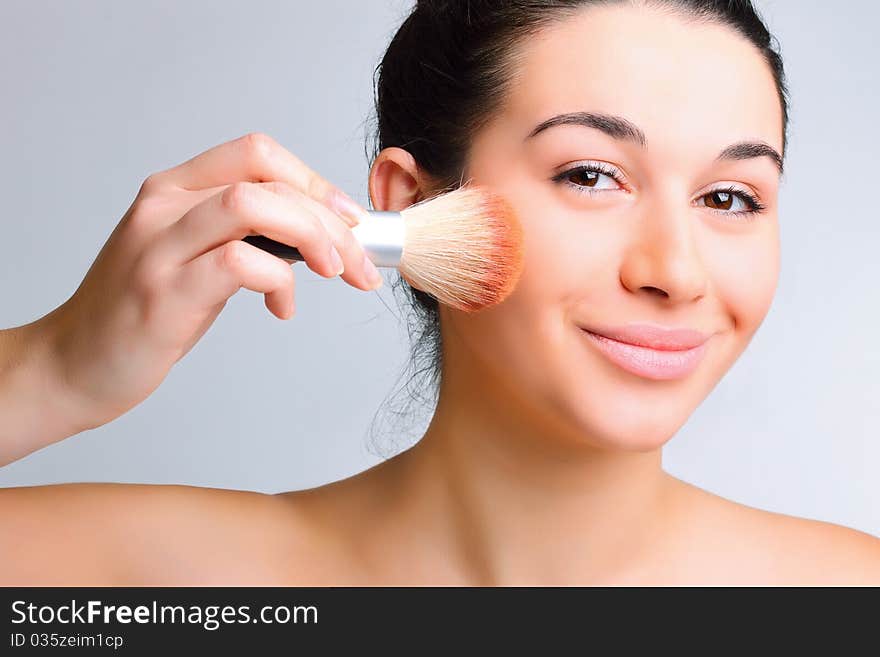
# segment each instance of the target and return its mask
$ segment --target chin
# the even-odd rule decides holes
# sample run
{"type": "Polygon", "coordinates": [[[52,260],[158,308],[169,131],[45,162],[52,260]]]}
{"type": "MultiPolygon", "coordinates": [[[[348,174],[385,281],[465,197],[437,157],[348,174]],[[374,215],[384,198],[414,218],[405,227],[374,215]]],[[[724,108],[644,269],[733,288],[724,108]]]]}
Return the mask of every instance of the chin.
{"type": "Polygon", "coordinates": [[[553,391],[545,396],[552,407],[549,411],[571,429],[567,432],[576,440],[602,449],[639,452],[653,451],[661,447],[677,433],[713,386],[716,362],[703,362],[704,368],[683,379],[664,381],[649,380],[621,370],[614,365],[588,356],[582,360],[571,358],[558,363],[558,378],[553,391]]]}
{"type": "Polygon", "coordinates": [[[686,421],[692,408],[676,408],[676,404],[665,404],[659,407],[622,396],[614,397],[606,393],[590,400],[572,400],[568,413],[574,432],[581,442],[606,450],[619,451],[644,452],[657,450],[670,440],[686,421]]]}

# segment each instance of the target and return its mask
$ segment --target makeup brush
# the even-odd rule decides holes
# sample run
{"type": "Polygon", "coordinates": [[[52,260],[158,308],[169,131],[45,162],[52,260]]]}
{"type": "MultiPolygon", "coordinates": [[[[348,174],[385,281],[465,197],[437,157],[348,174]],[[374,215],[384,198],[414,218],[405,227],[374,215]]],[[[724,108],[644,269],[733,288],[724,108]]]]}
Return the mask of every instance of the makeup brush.
{"type": "MultiPolygon", "coordinates": [[[[466,186],[422,200],[398,212],[368,210],[368,216],[351,230],[375,266],[396,267],[404,279],[413,287],[431,295],[440,302],[465,312],[473,312],[502,301],[515,287],[523,267],[522,229],[513,209],[502,197],[481,186],[466,186]]],[[[298,249],[261,235],[251,235],[243,240],[286,260],[304,261],[298,249]]]]}

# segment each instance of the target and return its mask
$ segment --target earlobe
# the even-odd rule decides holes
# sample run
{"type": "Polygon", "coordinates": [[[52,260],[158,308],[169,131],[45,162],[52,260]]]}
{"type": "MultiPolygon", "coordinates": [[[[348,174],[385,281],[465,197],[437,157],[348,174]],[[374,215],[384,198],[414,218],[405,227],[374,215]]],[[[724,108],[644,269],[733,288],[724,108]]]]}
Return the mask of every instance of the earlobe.
{"type": "Polygon", "coordinates": [[[369,191],[373,209],[387,211],[400,211],[420,200],[422,175],[417,163],[410,153],[398,147],[391,147],[382,150],[372,164],[369,176],[369,191]]]}

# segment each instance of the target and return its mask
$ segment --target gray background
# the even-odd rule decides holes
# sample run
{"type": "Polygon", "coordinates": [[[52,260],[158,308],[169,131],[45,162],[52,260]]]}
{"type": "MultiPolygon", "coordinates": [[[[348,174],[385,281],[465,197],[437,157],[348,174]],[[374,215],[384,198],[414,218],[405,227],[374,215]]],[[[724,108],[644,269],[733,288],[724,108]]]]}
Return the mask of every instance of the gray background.
{"type": "MultiPolygon", "coordinates": [[[[364,204],[367,200],[364,138],[371,127],[372,71],[411,3],[407,0],[296,2],[64,2],[0,1],[0,123],[0,190],[3,200],[0,246],[0,327],[19,326],[43,315],[70,297],[147,174],[173,166],[208,148],[251,131],[264,131],[364,204]]],[[[839,523],[880,535],[880,348],[877,341],[880,225],[876,201],[878,140],[877,25],[880,13],[870,1],[847,0],[845,12],[821,1],[763,0],[757,4],[781,43],[792,92],[791,147],[781,198],[783,268],[778,293],[769,316],[742,357],[664,450],[664,467],[675,475],[728,498],[760,508],[839,523]]],[[[261,295],[245,290],[235,295],[212,328],[149,399],[116,421],[44,449],[0,470],[0,486],[80,481],[175,483],[274,492],[316,486],[354,474],[381,460],[368,450],[367,427],[393,389],[407,358],[407,336],[392,290],[365,293],[297,266],[298,317],[283,323],[267,313],[261,295]]],[[[403,443],[418,435],[428,417],[417,417],[403,443]]]]}

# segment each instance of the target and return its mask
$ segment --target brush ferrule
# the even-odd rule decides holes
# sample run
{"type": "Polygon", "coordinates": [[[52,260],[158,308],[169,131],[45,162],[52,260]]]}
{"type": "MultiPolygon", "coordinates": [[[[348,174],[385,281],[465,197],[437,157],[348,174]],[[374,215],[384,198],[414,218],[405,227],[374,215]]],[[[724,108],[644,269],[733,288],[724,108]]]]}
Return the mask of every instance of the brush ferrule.
{"type": "Polygon", "coordinates": [[[368,217],[361,220],[359,224],[351,229],[353,233],[374,265],[388,267],[396,267],[400,264],[403,253],[405,234],[404,218],[401,212],[368,210],[368,217]]]}

